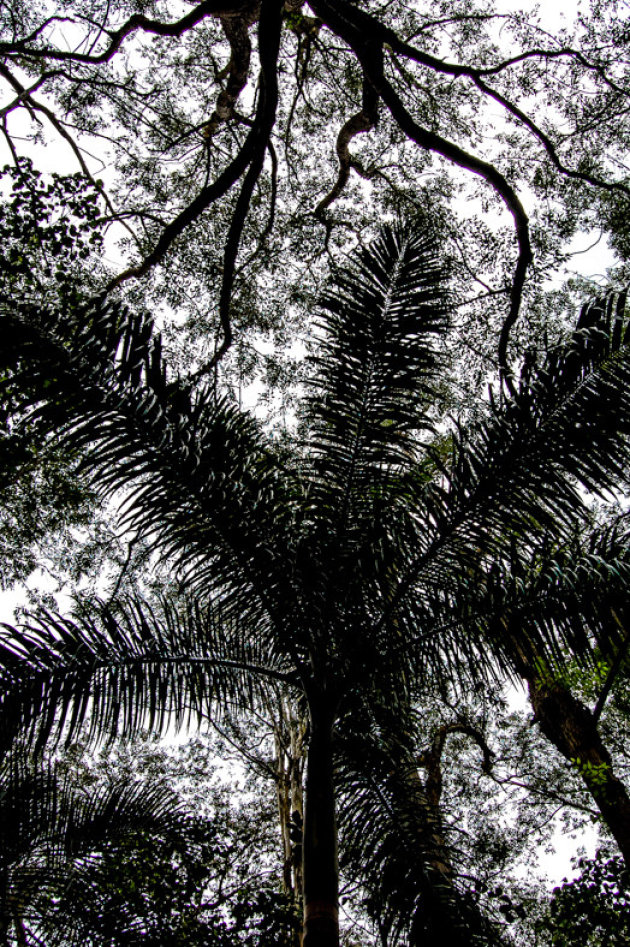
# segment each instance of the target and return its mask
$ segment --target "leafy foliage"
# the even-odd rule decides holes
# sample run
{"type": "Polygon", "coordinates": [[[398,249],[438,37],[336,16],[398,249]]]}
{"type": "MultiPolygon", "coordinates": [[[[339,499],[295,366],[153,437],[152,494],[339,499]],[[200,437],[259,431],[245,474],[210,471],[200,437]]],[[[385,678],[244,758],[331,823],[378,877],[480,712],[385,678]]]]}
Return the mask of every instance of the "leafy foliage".
{"type": "Polygon", "coordinates": [[[628,942],[630,935],[630,888],[627,868],[620,857],[611,857],[602,850],[592,859],[580,859],[577,866],[583,871],[578,877],[555,888],[546,915],[539,923],[540,943],[561,947],[576,947],[581,944],[587,947],[621,947],[628,942]]]}
{"type": "MultiPolygon", "coordinates": [[[[23,159],[14,167],[5,167],[0,173],[0,187],[6,192],[0,206],[0,305],[14,309],[31,305],[49,305],[63,312],[87,301],[99,267],[98,259],[103,243],[103,219],[98,207],[98,192],[82,174],[44,176],[35,170],[30,159],[23,159]]],[[[36,420],[21,413],[19,393],[6,378],[0,403],[0,485],[1,489],[0,516],[3,539],[0,551],[0,587],[5,589],[15,582],[23,580],[46,560],[55,559],[55,549],[71,550],[73,545],[71,527],[85,527],[95,512],[94,497],[79,472],[76,452],[47,441],[36,420]]]]}
{"type": "Polygon", "coordinates": [[[0,187],[7,192],[0,206],[0,298],[5,304],[9,299],[15,304],[44,304],[64,308],[79,305],[89,299],[89,282],[84,264],[88,259],[97,260],[103,245],[103,217],[98,205],[98,189],[81,173],[63,176],[56,173],[46,177],[35,169],[30,158],[23,158],[15,167],[5,166],[0,172],[0,187]]]}

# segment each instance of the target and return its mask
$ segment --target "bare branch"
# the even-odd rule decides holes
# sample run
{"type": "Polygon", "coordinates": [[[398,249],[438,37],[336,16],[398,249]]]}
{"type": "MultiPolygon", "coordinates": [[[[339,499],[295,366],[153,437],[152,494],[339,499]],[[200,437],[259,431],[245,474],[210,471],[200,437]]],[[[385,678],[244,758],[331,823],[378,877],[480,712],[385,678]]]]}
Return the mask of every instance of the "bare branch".
{"type": "MultiPolygon", "coordinates": [[[[0,42],[0,55],[18,54],[24,56],[61,61],[69,61],[88,64],[101,64],[110,60],[120,47],[125,38],[139,30],[151,34],[166,37],[178,37],[209,16],[217,16],[237,12],[229,4],[226,10],[226,0],[205,0],[193,8],[190,12],[180,19],[170,23],[150,19],[142,14],[134,14],[117,30],[109,31],[110,45],[99,54],[87,54],[50,48],[35,48],[29,45],[36,34],[15,42],[0,42]]],[[[238,7],[239,11],[250,7],[250,0],[241,1],[238,7]]]]}

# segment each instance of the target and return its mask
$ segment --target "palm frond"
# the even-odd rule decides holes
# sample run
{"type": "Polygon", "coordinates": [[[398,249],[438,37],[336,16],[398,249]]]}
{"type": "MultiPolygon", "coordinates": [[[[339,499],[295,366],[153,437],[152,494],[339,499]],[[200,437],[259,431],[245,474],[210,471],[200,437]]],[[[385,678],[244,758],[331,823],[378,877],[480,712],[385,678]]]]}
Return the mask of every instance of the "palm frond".
{"type": "Polygon", "coordinates": [[[630,357],[624,294],[599,300],[583,308],[577,327],[568,342],[552,350],[539,368],[527,359],[515,394],[489,403],[486,420],[468,431],[462,429],[453,436],[450,462],[435,459],[441,476],[428,485],[414,512],[418,519],[416,551],[381,605],[379,623],[385,623],[418,588],[448,588],[450,582],[468,574],[472,579],[477,569],[496,557],[507,556],[515,537],[529,536],[534,544],[547,534],[567,543],[576,527],[587,518],[584,489],[600,495],[613,490],[625,477],[630,454],[630,357]]]}
{"type": "Polygon", "coordinates": [[[113,605],[83,603],[72,620],[44,610],[31,616],[18,628],[6,626],[2,643],[4,664],[0,669],[0,716],[4,746],[18,734],[29,734],[39,747],[50,737],[70,739],[87,723],[90,739],[127,735],[147,729],[164,731],[169,725],[179,727],[228,706],[242,709],[253,705],[266,680],[291,680],[290,670],[269,629],[259,623],[254,631],[243,625],[232,626],[218,607],[201,606],[193,602],[183,607],[163,602],[158,610],[137,599],[113,605]]]}
{"type": "Polygon", "coordinates": [[[55,904],[61,891],[72,885],[75,899],[80,900],[97,867],[90,854],[104,845],[138,832],[167,832],[172,830],[185,815],[179,800],[169,788],[121,781],[87,787],[78,785],[69,773],[53,762],[35,761],[22,747],[0,765],[0,909],[3,917],[14,918],[35,937],[44,933],[47,946],[67,944],[71,933],[66,925],[55,924],[55,904]]]}
{"type": "Polygon", "coordinates": [[[542,548],[525,559],[512,558],[511,564],[499,567],[496,563],[486,571],[485,579],[469,597],[466,608],[470,617],[470,634],[480,633],[491,642],[495,654],[502,654],[517,672],[529,674],[541,663],[562,669],[568,660],[578,660],[588,667],[601,655],[614,655],[630,641],[630,613],[627,602],[630,591],[630,536],[625,522],[621,530],[618,523],[591,533],[561,548],[553,550],[542,548]]]}
{"type": "Polygon", "coordinates": [[[475,574],[452,582],[449,589],[421,596],[406,605],[406,625],[418,630],[404,638],[410,674],[453,682],[453,673],[474,684],[490,661],[487,673],[514,678],[530,674],[540,663],[562,670],[567,661],[576,660],[588,667],[601,656],[614,656],[629,643],[630,621],[627,604],[630,587],[630,537],[625,516],[619,521],[575,537],[565,545],[553,546],[542,540],[537,547],[513,545],[510,557],[481,564],[475,574]]]}
{"type": "Polygon", "coordinates": [[[352,720],[346,721],[337,741],[337,777],[342,805],[340,809],[340,831],[344,856],[341,866],[366,887],[368,910],[390,943],[418,943],[443,941],[457,945],[503,944],[503,940],[465,889],[457,873],[457,853],[448,837],[439,802],[432,798],[418,772],[417,734],[410,707],[403,698],[385,706],[377,701],[354,710],[352,720]]]}
{"type": "Polygon", "coordinates": [[[345,509],[367,489],[376,489],[390,467],[407,469],[416,461],[418,433],[431,428],[430,407],[435,388],[439,341],[447,330],[446,271],[440,260],[438,237],[433,233],[414,232],[399,226],[385,228],[369,247],[360,251],[334,280],[321,301],[318,327],[322,335],[312,360],[314,372],[308,384],[310,392],[306,405],[307,440],[305,446],[311,457],[315,482],[326,498],[345,509]]]}
{"type": "Polygon", "coordinates": [[[29,420],[78,451],[96,486],[108,496],[121,489],[125,495],[124,522],[133,530],[151,534],[154,545],[173,558],[196,586],[221,584],[224,600],[230,590],[238,601],[239,614],[245,606],[250,613],[273,610],[286,571],[287,536],[296,494],[273,448],[252,419],[225,400],[216,398],[209,387],[192,390],[177,379],[169,381],[159,339],[146,316],[129,314],[121,307],[100,303],[83,312],[57,314],[33,309],[0,313],[3,338],[0,353],[7,372],[0,385],[21,391],[21,408],[29,420]]]}

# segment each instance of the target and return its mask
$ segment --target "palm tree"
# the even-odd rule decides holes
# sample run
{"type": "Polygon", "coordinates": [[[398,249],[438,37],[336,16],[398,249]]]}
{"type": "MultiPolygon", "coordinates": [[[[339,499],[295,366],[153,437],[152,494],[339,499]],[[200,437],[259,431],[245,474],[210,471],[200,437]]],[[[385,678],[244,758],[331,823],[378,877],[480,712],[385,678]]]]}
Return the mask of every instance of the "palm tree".
{"type": "Polygon", "coordinates": [[[181,803],[170,789],[118,780],[104,785],[80,786],[73,775],[54,762],[34,760],[23,748],[15,749],[0,768],[0,944],[45,943],[49,946],[85,943],[80,928],[81,905],[89,901],[89,893],[98,888],[99,860],[92,857],[105,846],[118,843],[139,833],[156,834],[173,831],[184,815],[181,803]],[[60,909],[63,895],[73,903],[74,915],[60,909]]]}
{"type": "Polygon", "coordinates": [[[583,652],[589,643],[571,626],[534,622],[504,631],[504,601],[483,597],[493,566],[508,573],[515,546],[521,556],[552,538],[555,548],[567,547],[589,510],[581,488],[612,489],[629,458],[630,366],[623,307],[587,306],[568,342],[548,353],[538,368],[530,357],[520,376],[489,403],[482,422],[451,434],[449,456],[432,449],[440,346],[448,330],[446,280],[435,233],[391,227],[336,275],[320,306],[318,341],[302,417],[303,437],[291,450],[283,449],[252,418],[205,385],[194,388],[169,376],[149,319],[104,302],[78,314],[6,307],[1,316],[6,383],[22,393],[25,415],[82,453],[95,484],[107,497],[122,489],[123,523],[149,537],[155,550],[172,562],[188,592],[187,605],[85,604],[72,620],[45,613],[7,633],[2,690],[3,739],[27,727],[42,740],[64,728],[71,733],[89,714],[93,734],[161,724],[170,712],[181,720],[186,707],[255,703],[260,687],[279,681],[306,700],[310,719],[303,846],[305,947],[337,947],[339,938],[334,763],[334,728],[357,703],[389,703],[402,681],[413,680],[413,686],[469,674],[501,673],[513,668],[514,642],[541,655],[559,654],[563,646],[583,652]]]}

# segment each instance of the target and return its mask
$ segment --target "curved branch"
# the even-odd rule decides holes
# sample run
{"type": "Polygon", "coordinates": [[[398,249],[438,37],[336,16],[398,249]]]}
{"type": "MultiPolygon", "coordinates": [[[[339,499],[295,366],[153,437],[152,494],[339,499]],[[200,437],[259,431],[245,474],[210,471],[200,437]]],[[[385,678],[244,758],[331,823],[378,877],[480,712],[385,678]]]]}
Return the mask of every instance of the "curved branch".
{"type": "MultiPolygon", "coordinates": [[[[551,59],[570,58],[575,60],[586,69],[597,73],[610,88],[626,96],[630,95],[630,90],[621,87],[609,77],[601,64],[591,62],[583,53],[570,47],[555,49],[536,48],[525,51],[491,66],[477,67],[448,62],[418,49],[400,38],[393,29],[383,24],[368,12],[352,7],[344,0],[340,0],[335,6],[348,20],[354,22],[363,35],[380,44],[386,44],[393,50],[416,62],[433,70],[456,77],[474,77],[495,75],[519,63],[532,59],[551,59]]],[[[498,18],[506,16],[502,14],[490,14],[487,19],[498,18]]],[[[438,25],[445,21],[434,21],[438,25]]]]}
{"type": "Polygon", "coordinates": [[[498,348],[498,359],[506,386],[511,387],[511,374],[507,362],[507,349],[510,332],[518,317],[527,270],[533,258],[528,218],[519,197],[502,173],[493,165],[466,151],[456,144],[421,126],[414,119],[385,75],[383,67],[383,47],[379,39],[375,42],[371,34],[366,35],[365,14],[355,16],[356,10],[344,2],[337,2],[333,5],[327,0],[311,0],[311,6],[318,11],[329,27],[347,43],[360,61],[365,75],[388,108],[392,116],[406,136],[427,151],[440,155],[452,163],[481,177],[500,196],[513,218],[518,246],[518,256],[510,292],[510,308],[501,331],[498,348]]]}
{"type": "Polygon", "coordinates": [[[461,721],[443,725],[434,735],[430,749],[420,755],[419,764],[428,771],[425,787],[428,802],[437,807],[440,803],[442,788],[442,778],[441,761],[447,737],[451,734],[457,732],[469,736],[477,743],[483,754],[482,771],[487,775],[491,774],[494,753],[489,747],[482,732],[471,724],[461,721]]]}
{"type": "MultiPolygon", "coordinates": [[[[95,55],[47,48],[32,48],[27,44],[32,37],[14,42],[0,42],[0,55],[18,54],[24,56],[97,65],[109,61],[118,50],[126,37],[139,30],[155,35],[166,37],[178,37],[207,17],[235,12],[226,7],[226,0],[204,0],[183,17],[176,21],[169,23],[151,19],[142,14],[134,14],[118,29],[109,33],[110,45],[100,53],[95,55]]],[[[243,8],[248,7],[249,3],[242,3],[243,8]]],[[[42,27],[36,32],[41,32],[42,27]]]]}
{"type": "Polygon", "coordinates": [[[345,122],[339,132],[336,145],[336,150],[339,162],[339,172],[337,180],[330,192],[319,202],[315,210],[315,216],[321,219],[323,213],[341,194],[349,178],[351,169],[359,165],[349,152],[349,144],[356,135],[370,131],[376,126],[378,119],[378,96],[372,86],[364,77],[363,82],[363,99],[361,109],[345,122]]]}
{"type": "Polygon", "coordinates": [[[480,90],[501,105],[532,133],[542,144],[551,162],[563,176],[583,181],[589,185],[610,191],[620,191],[630,196],[630,187],[620,182],[608,182],[589,174],[568,168],[561,160],[552,141],[533,120],[528,117],[521,109],[496,90],[490,87],[477,76],[471,76],[474,83],[480,90]]]}

